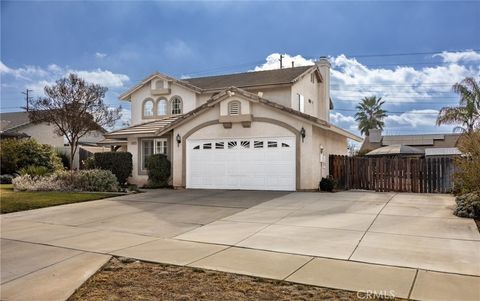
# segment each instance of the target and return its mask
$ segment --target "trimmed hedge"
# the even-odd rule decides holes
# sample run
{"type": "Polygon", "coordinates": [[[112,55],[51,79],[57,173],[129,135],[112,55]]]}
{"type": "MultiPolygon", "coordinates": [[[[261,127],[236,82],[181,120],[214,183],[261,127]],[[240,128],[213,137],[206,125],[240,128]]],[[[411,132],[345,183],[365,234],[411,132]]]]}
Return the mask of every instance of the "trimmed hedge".
{"type": "Polygon", "coordinates": [[[146,162],[146,167],[148,171],[148,182],[149,180],[148,186],[152,188],[156,188],[167,187],[171,172],[171,164],[165,155],[161,154],[156,154],[149,157],[146,162]]]}
{"type": "Polygon", "coordinates": [[[93,157],[94,167],[97,169],[109,170],[115,175],[120,185],[123,186],[126,184],[128,178],[131,174],[133,166],[132,154],[128,152],[103,152],[101,153],[95,153],[93,157]]]}

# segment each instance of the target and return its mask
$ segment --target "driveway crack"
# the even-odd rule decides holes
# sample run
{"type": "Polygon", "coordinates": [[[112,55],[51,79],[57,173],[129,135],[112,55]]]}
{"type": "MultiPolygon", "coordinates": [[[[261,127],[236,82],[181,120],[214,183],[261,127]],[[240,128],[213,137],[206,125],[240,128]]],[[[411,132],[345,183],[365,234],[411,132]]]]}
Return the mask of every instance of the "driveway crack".
{"type": "Polygon", "coordinates": [[[376,215],[374,219],[372,221],[369,226],[365,231],[361,238],[359,240],[357,244],[351,254],[348,258],[349,261],[357,249],[363,239],[375,222],[380,214],[393,198],[398,195],[398,193],[394,193],[387,201],[381,209],[376,215]]]}

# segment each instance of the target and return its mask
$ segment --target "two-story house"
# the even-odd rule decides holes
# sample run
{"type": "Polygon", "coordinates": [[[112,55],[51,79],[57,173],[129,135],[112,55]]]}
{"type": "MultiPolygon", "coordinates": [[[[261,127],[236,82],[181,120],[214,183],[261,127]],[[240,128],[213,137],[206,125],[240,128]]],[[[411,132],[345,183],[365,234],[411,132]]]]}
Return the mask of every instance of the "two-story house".
{"type": "Polygon", "coordinates": [[[328,175],[328,154],[347,154],[347,139],[362,140],[358,137],[329,123],[329,113],[332,106],[329,87],[330,67],[328,60],[321,58],[315,65],[266,71],[250,72],[179,80],[160,73],[152,74],[137,85],[120,96],[121,100],[131,102],[132,126],[105,135],[109,144],[121,146],[133,155],[134,165],[131,182],[141,184],[147,182],[146,158],[155,153],[165,153],[172,163],[172,185],[176,187],[226,189],[281,190],[291,191],[317,189],[320,179],[328,175]]]}

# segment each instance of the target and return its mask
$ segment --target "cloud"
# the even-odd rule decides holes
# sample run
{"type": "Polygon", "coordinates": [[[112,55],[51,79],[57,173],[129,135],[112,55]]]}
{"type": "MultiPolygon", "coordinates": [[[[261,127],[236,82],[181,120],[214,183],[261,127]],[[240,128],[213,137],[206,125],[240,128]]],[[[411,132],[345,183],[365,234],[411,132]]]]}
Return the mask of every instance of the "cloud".
{"type": "Polygon", "coordinates": [[[458,63],[462,61],[465,62],[480,62],[480,53],[477,52],[473,50],[466,50],[468,51],[458,52],[449,52],[445,51],[439,54],[435,54],[434,57],[441,57],[443,61],[443,62],[450,63],[458,63]]]}
{"type": "MultiPolygon", "coordinates": [[[[372,68],[360,62],[355,58],[348,57],[344,54],[334,57],[328,57],[332,64],[331,75],[331,94],[334,101],[356,104],[362,97],[374,95],[381,97],[388,103],[393,104],[426,102],[439,99],[444,102],[453,96],[451,92],[451,85],[469,76],[480,77],[480,65],[466,65],[458,64],[459,61],[467,61],[471,62],[480,59],[480,53],[470,50],[463,52],[445,52],[434,56],[442,56],[447,64],[416,69],[411,66],[398,66],[391,68],[372,68]]],[[[266,57],[266,62],[255,67],[253,71],[279,69],[279,53],[273,53],[266,57]]],[[[295,62],[295,66],[313,65],[315,61],[298,55],[294,56],[284,54],[284,66],[287,68],[291,66],[291,61],[295,62]]]]}
{"type": "Polygon", "coordinates": [[[438,115],[438,110],[430,109],[426,109],[422,110],[413,110],[397,115],[392,114],[387,116],[385,119],[386,126],[389,127],[404,126],[415,127],[413,128],[424,126],[428,126],[435,125],[436,120],[438,115]]]}
{"type": "Polygon", "coordinates": [[[357,122],[353,116],[343,115],[342,113],[338,112],[331,112],[330,115],[330,122],[334,124],[335,125],[348,130],[358,132],[357,126],[358,126],[357,122]]]}
{"type": "Polygon", "coordinates": [[[39,77],[46,76],[48,75],[48,71],[41,68],[37,66],[33,66],[29,65],[25,66],[26,67],[16,69],[10,68],[0,61],[0,74],[5,75],[11,75],[18,79],[31,80],[31,77],[39,77]]]}
{"type": "Polygon", "coordinates": [[[334,99],[349,101],[355,103],[365,96],[375,95],[384,99],[388,103],[407,103],[429,101],[433,99],[447,98],[453,95],[445,95],[451,91],[451,85],[455,82],[459,81],[468,76],[478,76],[480,73],[480,66],[468,66],[453,64],[416,69],[409,66],[397,66],[392,69],[382,68],[370,68],[360,63],[354,58],[348,58],[344,54],[331,59],[332,63],[331,80],[331,93],[334,99]]]}
{"type": "Polygon", "coordinates": [[[182,40],[177,39],[175,40],[166,42],[164,47],[164,51],[167,56],[175,58],[182,58],[184,59],[193,56],[194,52],[192,48],[185,42],[182,40]]]}
{"type": "Polygon", "coordinates": [[[107,55],[106,53],[96,52],[95,55],[96,57],[101,59],[106,57],[107,55]]]}
{"type": "Polygon", "coordinates": [[[110,88],[123,87],[125,83],[129,81],[129,77],[124,74],[117,74],[107,70],[98,69],[93,71],[75,70],[68,70],[67,73],[76,73],[80,77],[86,80],[86,81],[110,88]]]}
{"type": "Polygon", "coordinates": [[[68,75],[70,73],[76,73],[82,78],[89,82],[112,88],[124,87],[125,83],[129,82],[129,78],[126,74],[114,73],[112,71],[99,69],[93,70],[79,70],[69,69],[52,63],[45,68],[38,66],[27,66],[19,68],[10,68],[0,61],[0,72],[2,75],[2,81],[4,82],[9,79],[3,76],[13,76],[14,78],[13,82],[24,86],[22,88],[32,89],[36,93],[41,94],[45,85],[50,85],[54,84],[55,80],[68,75]]]}
{"type": "MultiPolygon", "coordinates": [[[[287,54],[283,54],[282,64],[286,68],[292,67],[292,61],[296,67],[301,66],[306,66],[314,64],[314,60],[305,58],[300,55],[292,56],[287,54]]],[[[280,68],[279,57],[280,59],[280,53],[273,53],[266,57],[266,62],[260,66],[256,66],[252,71],[258,71],[278,69],[280,68]]]]}
{"type": "MultiPolygon", "coordinates": [[[[458,96],[452,92],[451,87],[453,83],[458,82],[467,77],[480,78],[480,65],[474,63],[480,61],[480,53],[472,50],[462,52],[442,52],[431,57],[441,57],[443,62],[432,66],[416,68],[412,66],[374,67],[363,63],[355,58],[344,55],[329,58],[332,65],[331,74],[331,95],[336,108],[346,110],[347,113],[335,111],[331,112],[330,119],[333,124],[358,134],[357,123],[354,118],[355,106],[363,97],[375,95],[386,101],[386,109],[391,112],[385,120],[386,127],[384,131],[399,134],[404,134],[410,132],[448,132],[452,131],[452,126],[435,126],[439,107],[453,105],[458,101],[458,96]]],[[[265,63],[256,66],[252,71],[279,69],[279,53],[273,53],[266,57],[265,63]]],[[[298,55],[294,56],[284,54],[284,67],[289,68],[293,60],[296,66],[313,65],[315,61],[298,55]]]]}

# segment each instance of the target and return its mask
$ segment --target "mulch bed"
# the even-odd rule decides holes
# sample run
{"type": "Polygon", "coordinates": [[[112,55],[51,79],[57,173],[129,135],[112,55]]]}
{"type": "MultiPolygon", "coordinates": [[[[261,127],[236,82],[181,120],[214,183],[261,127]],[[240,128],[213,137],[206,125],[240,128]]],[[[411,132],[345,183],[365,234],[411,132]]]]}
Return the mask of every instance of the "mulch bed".
{"type": "Polygon", "coordinates": [[[282,281],[278,281],[229,273],[212,271],[194,268],[143,262],[122,258],[112,258],[103,268],[83,284],[68,300],[72,301],[87,300],[93,301],[114,300],[206,300],[212,301],[251,300],[363,300],[354,292],[303,285],[282,281]]]}

